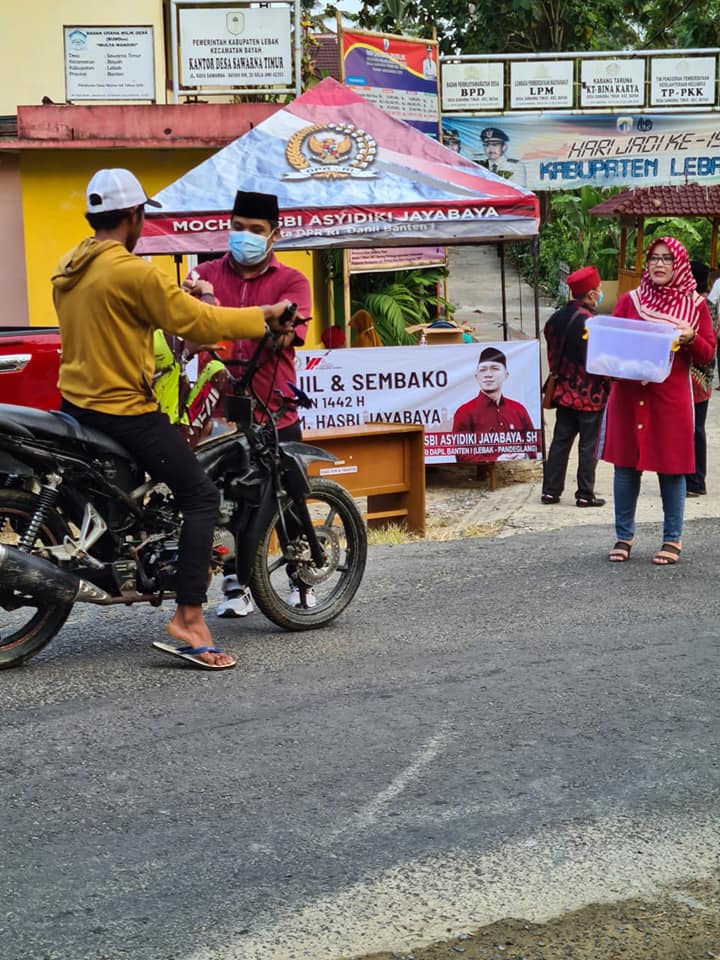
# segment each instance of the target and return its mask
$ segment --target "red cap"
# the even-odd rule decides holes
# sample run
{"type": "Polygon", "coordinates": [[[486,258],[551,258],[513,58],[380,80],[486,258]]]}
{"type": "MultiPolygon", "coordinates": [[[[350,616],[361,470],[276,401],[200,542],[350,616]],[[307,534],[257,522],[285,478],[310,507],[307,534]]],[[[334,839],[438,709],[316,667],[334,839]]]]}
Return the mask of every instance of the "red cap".
{"type": "Polygon", "coordinates": [[[328,349],[341,347],[345,347],[345,334],[343,329],[338,326],[333,326],[323,331],[321,335],[321,340],[324,346],[328,349]]]}
{"type": "Polygon", "coordinates": [[[567,283],[573,297],[578,298],[583,296],[591,290],[597,287],[602,282],[598,270],[593,266],[585,266],[570,274],[567,278],[567,283]]]}

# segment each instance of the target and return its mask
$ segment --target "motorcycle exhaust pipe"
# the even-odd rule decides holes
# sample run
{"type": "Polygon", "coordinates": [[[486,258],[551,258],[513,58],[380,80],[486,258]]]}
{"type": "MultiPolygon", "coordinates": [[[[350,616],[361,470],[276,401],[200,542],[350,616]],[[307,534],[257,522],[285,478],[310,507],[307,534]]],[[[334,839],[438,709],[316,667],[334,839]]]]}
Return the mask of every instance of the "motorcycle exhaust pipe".
{"type": "Polygon", "coordinates": [[[94,603],[105,603],[111,599],[105,591],[86,581],[37,556],[26,553],[14,547],[0,544],[0,591],[7,589],[27,595],[38,601],[61,603],[89,602],[94,603]]]}

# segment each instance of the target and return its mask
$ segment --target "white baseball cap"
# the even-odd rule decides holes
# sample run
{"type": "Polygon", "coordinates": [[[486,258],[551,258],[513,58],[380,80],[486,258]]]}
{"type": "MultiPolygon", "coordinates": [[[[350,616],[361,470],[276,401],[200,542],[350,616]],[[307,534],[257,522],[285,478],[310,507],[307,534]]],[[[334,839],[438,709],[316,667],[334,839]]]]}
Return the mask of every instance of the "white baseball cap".
{"type": "Polygon", "coordinates": [[[101,213],[124,210],[141,205],[148,204],[155,207],[161,207],[160,203],[147,197],[139,181],[129,170],[120,168],[98,170],[89,181],[87,188],[87,213],[101,213]]]}

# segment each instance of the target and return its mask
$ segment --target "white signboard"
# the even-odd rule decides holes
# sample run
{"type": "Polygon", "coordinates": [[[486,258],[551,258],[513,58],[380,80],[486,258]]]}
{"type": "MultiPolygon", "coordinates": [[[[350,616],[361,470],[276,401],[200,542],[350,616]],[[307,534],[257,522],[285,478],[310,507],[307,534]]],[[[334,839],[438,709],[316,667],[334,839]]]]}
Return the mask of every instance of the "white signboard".
{"type": "Polygon", "coordinates": [[[498,61],[484,63],[444,63],[441,71],[442,107],[444,111],[459,110],[466,111],[488,109],[502,109],[504,105],[504,65],[498,61]]]}
{"type": "Polygon", "coordinates": [[[292,57],[290,31],[290,6],[285,5],[265,8],[179,8],[180,38],[180,84],[187,87],[202,86],[288,86],[292,80],[292,57]]]}
{"type": "Polygon", "coordinates": [[[298,411],[303,430],[357,427],[368,423],[389,424],[422,424],[425,429],[425,462],[476,462],[541,458],[539,359],[538,340],[432,346],[388,347],[320,351],[303,349],[296,354],[298,385],[314,399],[313,409],[298,411]]]}
{"type": "Polygon", "coordinates": [[[88,27],[66,26],[64,32],[66,88],[66,100],[73,102],[83,100],[138,100],[155,101],[153,26],[88,27]]]}
{"type": "Polygon", "coordinates": [[[680,59],[666,58],[653,58],[651,62],[652,81],[651,86],[651,106],[678,105],[706,105],[715,103],[716,65],[716,57],[685,57],[680,59]]]}
{"type": "Polygon", "coordinates": [[[645,101],[645,61],[641,59],[632,59],[581,60],[581,88],[580,107],[598,107],[643,106],[645,101]]]}
{"type": "Polygon", "coordinates": [[[510,87],[511,93],[511,108],[538,108],[542,109],[568,107],[573,106],[573,78],[574,62],[571,60],[554,61],[510,62],[511,75],[510,87]]]}

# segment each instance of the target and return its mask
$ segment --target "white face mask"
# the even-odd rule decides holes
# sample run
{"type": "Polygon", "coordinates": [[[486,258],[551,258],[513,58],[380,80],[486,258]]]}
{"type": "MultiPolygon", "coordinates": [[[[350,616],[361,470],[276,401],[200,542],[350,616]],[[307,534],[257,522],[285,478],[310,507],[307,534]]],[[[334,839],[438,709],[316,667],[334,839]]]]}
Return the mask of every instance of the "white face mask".
{"type": "Polygon", "coordinates": [[[250,266],[260,263],[267,254],[267,246],[268,238],[263,235],[253,233],[248,231],[231,230],[229,234],[229,249],[232,257],[238,264],[250,266]]]}

